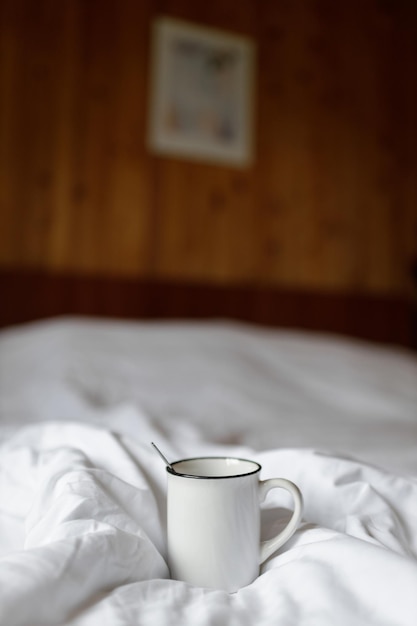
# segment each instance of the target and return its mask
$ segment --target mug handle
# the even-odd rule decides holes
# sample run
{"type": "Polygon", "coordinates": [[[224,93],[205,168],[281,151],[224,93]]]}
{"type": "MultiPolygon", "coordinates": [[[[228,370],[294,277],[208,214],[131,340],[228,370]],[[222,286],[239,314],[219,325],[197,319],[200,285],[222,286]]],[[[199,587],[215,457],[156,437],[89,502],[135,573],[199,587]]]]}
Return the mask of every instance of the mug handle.
{"type": "Polygon", "coordinates": [[[259,492],[260,503],[263,502],[268,492],[274,488],[283,488],[290,492],[293,498],[294,504],[294,511],[290,520],[285,528],[277,535],[271,539],[261,542],[260,551],[260,565],[287,541],[289,540],[297,528],[302,515],[303,505],[302,495],[298,487],[291,481],[281,478],[273,478],[259,482],[260,494],[259,492]]]}

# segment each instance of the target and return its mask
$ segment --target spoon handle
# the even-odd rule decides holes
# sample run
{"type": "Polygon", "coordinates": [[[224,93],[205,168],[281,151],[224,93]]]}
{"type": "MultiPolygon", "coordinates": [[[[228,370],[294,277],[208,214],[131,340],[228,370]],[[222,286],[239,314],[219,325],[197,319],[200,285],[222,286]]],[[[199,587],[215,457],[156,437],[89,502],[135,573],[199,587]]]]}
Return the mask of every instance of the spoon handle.
{"type": "Polygon", "coordinates": [[[151,444],[163,460],[167,466],[171,468],[174,471],[171,464],[164,455],[159,449],[154,442],[151,442],[151,444]]]}

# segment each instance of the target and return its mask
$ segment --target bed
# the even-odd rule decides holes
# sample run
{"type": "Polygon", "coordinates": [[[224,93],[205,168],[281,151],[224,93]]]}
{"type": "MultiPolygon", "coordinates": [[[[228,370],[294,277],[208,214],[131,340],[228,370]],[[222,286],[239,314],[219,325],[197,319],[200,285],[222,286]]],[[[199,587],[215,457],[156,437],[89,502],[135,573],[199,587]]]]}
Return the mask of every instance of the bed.
{"type": "MultiPolygon", "coordinates": [[[[4,327],[0,332],[0,623],[6,626],[60,624],[71,626],[251,624],[344,625],[416,625],[417,617],[417,356],[411,349],[316,331],[265,327],[252,323],[227,320],[126,320],[75,315],[54,317],[4,327]],[[303,521],[292,539],[262,566],[261,574],[253,583],[234,594],[194,587],[171,579],[166,563],[166,471],[150,444],[155,441],[170,460],[201,455],[229,455],[255,459],[262,465],[262,477],[282,476],[296,482],[304,496],[303,521]]],[[[271,537],[287,521],[291,504],[284,491],[273,490],[265,503],[262,515],[262,536],[271,537]]]]}

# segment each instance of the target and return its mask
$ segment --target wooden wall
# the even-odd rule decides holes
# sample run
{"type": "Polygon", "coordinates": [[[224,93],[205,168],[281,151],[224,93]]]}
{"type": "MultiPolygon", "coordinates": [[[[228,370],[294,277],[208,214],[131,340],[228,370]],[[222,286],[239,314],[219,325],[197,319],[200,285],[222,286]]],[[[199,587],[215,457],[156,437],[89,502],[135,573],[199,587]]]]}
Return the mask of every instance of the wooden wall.
{"type": "Polygon", "coordinates": [[[416,254],[417,224],[417,88],[417,3],[411,0],[183,0],[1,0],[0,141],[0,268],[18,267],[57,272],[232,284],[272,285],[321,291],[393,294],[409,294],[412,257],[416,254]],[[161,13],[249,35],[257,43],[256,160],[252,168],[244,170],[149,155],[145,145],[149,37],[152,18],[161,13]]]}

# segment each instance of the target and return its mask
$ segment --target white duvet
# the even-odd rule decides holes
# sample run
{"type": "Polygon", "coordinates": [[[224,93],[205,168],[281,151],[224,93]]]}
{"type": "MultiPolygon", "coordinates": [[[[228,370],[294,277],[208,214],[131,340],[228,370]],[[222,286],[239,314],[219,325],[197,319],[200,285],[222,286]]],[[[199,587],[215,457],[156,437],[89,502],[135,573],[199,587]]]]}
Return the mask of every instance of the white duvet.
{"type": "MultiPolygon", "coordinates": [[[[319,335],[261,330],[250,326],[221,323],[202,324],[127,323],[77,319],[63,319],[8,329],[0,334],[0,622],[1,626],[56,624],[78,625],[183,624],[388,625],[415,625],[417,621],[417,358],[410,353],[319,335]],[[230,454],[252,458],[262,463],[262,478],[282,476],[295,481],[303,492],[305,507],[302,524],[292,539],[263,566],[259,579],[235,594],[201,589],[170,579],[165,559],[165,468],[149,444],[154,440],[172,460],[202,454],[230,454]]],[[[288,516],[290,503],[284,491],[272,491],[263,510],[263,537],[272,536],[288,516]]]]}

